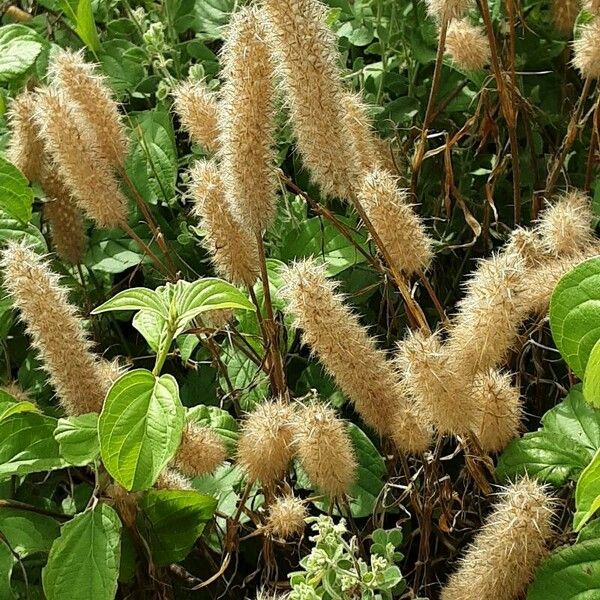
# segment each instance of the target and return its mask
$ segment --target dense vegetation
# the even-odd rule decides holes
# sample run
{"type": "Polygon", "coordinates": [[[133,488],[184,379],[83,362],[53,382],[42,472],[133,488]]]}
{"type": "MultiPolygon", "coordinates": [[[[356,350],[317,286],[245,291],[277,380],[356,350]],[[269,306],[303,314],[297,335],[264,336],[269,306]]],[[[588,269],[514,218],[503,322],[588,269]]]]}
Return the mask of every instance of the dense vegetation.
{"type": "Polygon", "coordinates": [[[591,0],[173,0],[39,0],[1,4],[0,56],[0,599],[215,598],[517,600],[566,600],[600,595],[600,330],[600,242],[594,233],[600,213],[600,1],[591,0]]]}

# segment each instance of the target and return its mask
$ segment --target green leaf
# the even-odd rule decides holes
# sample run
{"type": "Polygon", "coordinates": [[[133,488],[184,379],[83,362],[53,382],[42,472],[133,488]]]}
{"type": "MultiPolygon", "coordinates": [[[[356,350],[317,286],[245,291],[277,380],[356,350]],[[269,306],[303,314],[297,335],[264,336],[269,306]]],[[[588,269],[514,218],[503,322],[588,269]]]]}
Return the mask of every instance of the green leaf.
{"type": "Polygon", "coordinates": [[[15,475],[21,475],[63,468],[69,465],[60,455],[58,444],[53,436],[57,421],[53,418],[33,412],[25,412],[12,415],[0,422],[0,481],[7,479],[15,475]]]}
{"type": "Polygon", "coordinates": [[[139,331],[145,339],[150,347],[154,352],[158,352],[162,335],[166,327],[166,322],[164,318],[156,314],[156,313],[145,310],[141,310],[134,315],[132,322],[133,327],[139,331]]]}
{"type": "Polygon", "coordinates": [[[596,408],[600,408],[600,339],[594,346],[591,352],[585,371],[583,386],[583,394],[587,402],[596,408]]]}
{"type": "Polygon", "coordinates": [[[584,470],[578,480],[575,494],[576,508],[576,512],[574,516],[574,527],[575,531],[580,531],[583,526],[588,522],[600,506],[600,449],[590,463],[584,470]]]}
{"type": "Polygon", "coordinates": [[[150,261],[149,257],[145,257],[140,253],[139,248],[135,241],[125,237],[120,230],[108,230],[94,229],[91,234],[84,263],[96,271],[117,274],[146,262],[150,261]]]}
{"type": "Polygon", "coordinates": [[[100,49],[100,42],[95,23],[92,7],[91,0],[79,0],[77,5],[76,22],[76,30],[79,36],[86,45],[91,50],[96,54],[100,49]]]}
{"type": "Polygon", "coordinates": [[[117,582],[120,558],[120,543],[121,523],[116,512],[105,503],[99,503],[95,507],[77,515],[62,527],[60,536],[53,544],[46,567],[42,571],[43,588],[48,600],[114,600],[117,590],[117,582]]]}
{"type": "Polygon", "coordinates": [[[30,223],[25,224],[17,219],[10,216],[0,209],[0,239],[4,242],[10,240],[26,242],[35,251],[41,253],[47,252],[48,249],[44,238],[40,230],[30,223]]]}
{"type": "Polygon", "coordinates": [[[6,339],[14,322],[14,317],[12,308],[12,299],[7,295],[0,299],[0,340],[6,339]]]}
{"type": "Polygon", "coordinates": [[[161,296],[156,291],[145,288],[131,288],[118,293],[109,300],[92,311],[92,314],[99,314],[105,312],[122,310],[126,311],[133,310],[143,310],[151,312],[163,318],[167,318],[169,314],[168,307],[161,296]]]}
{"type": "Polygon", "coordinates": [[[180,443],[184,419],[184,411],[180,401],[177,381],[169,374],[157,378],[150,371],[138,369],[129,372],[120,377],[109,390],[98,424],[101,456],[106,469],[122,486],[129,490],[143,490],[152,486],[160,473],[174,455],[180,443]]]}
{"type": "Polygon", "coordinates": [[[33,191],[29,186],[27,180],[18,168],[4,158],[0,156],[0,208],[13,217],[25,224],[31,219],[32,213],[33,191]]]}
{"type": "Polygon", "coordinates": [[[8,82],[16,78],[26,72],[35,62],[38,56],[44,47],[45,43],[43,39],[32,29],[23,25],[17,24],[11,24],[0,28],[0,83],[8,82]]]}
{"type": "Polygon", "coordinates": [[[188,422],[198,424],[210,428],[220,435],[231,454],[235,449],[238,438],[238,425],[236,419],[226,411],[218,407],[214,406],[198,405],[188,410],[187,417],[188,422]]]}
{"type": "Polygon", "coordinates": [[[139,518],[144,520],[141,525],[142,530],[146,527],[154,561],[159,566],[165,566],[184,559],[203,530],[207,521],[211,519],[218,503],[215,498],[192,491],[166,490],[150,490],[145,494],[140,503],[140,508],[143,514],[139,518]]]}
{"type": "Polygon", "coordinates": [[[29,401],[21,401],[13,397],[4,390],[0,389],[0,422],[14,414],[30,412],[39,413],[39,408],[33,403],[29,401]]]}
{"type": "Polygon", "coordinates": [[[561,548],[550,555],[541,565],[538,569],[534,580],[528,591],[527,600],[593,600],[600,597],[600,540],[596,539],[561,548]]]}
{"type": "Polygon", "coordinates": [[[59,444],[61,456],[71,464],[75,466],[83,466],[92,463],[98,458],[100,450],[98,436],[98,416],[95,412],[83,415],[59,419],[57,426],[54,432],[54,437],[59,444]]]}
{"type": "MultiPolygon", "coordinates": [[[[239,396],[238,400],[241,408],[245,411],[252,411],[256,405],[263,401],[267,394],[268,390],[268,376],[263,370],[242,352],[228,345],[223,348],[222,357],[223,363],[226,365],[228,376],[234,388],[239,391],[239,396]]],[[[226,383],[221,375],[222,387],[226,390],[226,383]]]]}
{"type": "Polygon", "coordinates": [[[583,262],[561,279],[552,295],[550,307],[550,325],[555,343],[566,362],[579,378],[583,379],[587,363],[593,347],[600,338],[600,257],[596,257],[583,262]]]}

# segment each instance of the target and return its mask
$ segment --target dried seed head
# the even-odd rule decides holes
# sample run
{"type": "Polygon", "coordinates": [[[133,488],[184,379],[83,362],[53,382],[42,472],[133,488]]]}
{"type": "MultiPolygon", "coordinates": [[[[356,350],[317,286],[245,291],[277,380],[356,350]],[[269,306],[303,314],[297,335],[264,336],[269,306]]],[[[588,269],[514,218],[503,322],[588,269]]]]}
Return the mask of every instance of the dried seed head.
{"type": "Polygon", "coordinates": [[[600,0],[584,0],[583,3],[583,8],[593,14],[600,14],[600,0]]]}
{"type": "Polygon", "coordinates": [[[591,23],[581,26],[579,37],[573,41],[573,64],[575,68],[579,70],[583,78],[589,78],[596,79],[600,78],[600,16],[597,16],[591,23]]]}
{"type": "Polygon", "coordinates": [[[173,461],[174,466],[184,475],[192,478],[201,475],[212,473],[226,459],[227,453],[224,443],[218,435],[209,428],[200,426],[189,422],[183,429],[181,443],[173,461]]]}
{"type": "Polygon", "coordinates": [[[289,111],[297,147],[305,165],[310,171],[315,182],[326,195],[347,198],[352,194],[351,186],[354,170],[352,159],[352,150],[344,133],[342,107],[345,92],[342,82],[336,35],[326,25],[327,7],[317,0],[261,0],[265,12],[268,40],[289,111]]]}
{"type": "Polygon", "coordinates": [[[16,381],[11,381],[6,384],[1,386],[0,387],[0,391],[7,393],[9,395],[16,400],[20,402],[32,402],[31,398],[28,395],[21,387],[16,381]]]}
{"type": "Polygon", "coordinates": [[[471,71],[481,70],[491,62],[491,53],[488,39],[486,34],[482,27],[474,25],[467,19],[452,21],[448,28],[446,40],[446,51],[456,66],[460,69],[471,71]]]}
{"type": "Polygon", "coordinates": [[[39,179],[43,161],[43,143],[38,135],[38,128],[33,118],[36,102],[36,96],[33,92],[25,91],[14,98],[10,105],[8,113],[8,123],[11,133],[7,150],[7,159],[19,168],[28,180],[33,181],[39,179]]]}
{"type": "Polygon", "coordinates": [[[535,570],[547,552],[547,543],[552,533],[553,504],[544,487],[535,481],[525,478],[502,491],[500,500],[467,551],[457,572],[452,575],[441,595],[441,600],[514,600],[523,594],[534,575],[535,570]]]}
{"type": "Polygon", "coordinates": [[[493,370],[488,372],[477,375],[470,392],[474,404],[479,409],[476,422],[473,429],[479,440],[482,449],[487,452],[498,452],[504,449],[512,439],[519,435],[523,413],[519,390],[512,385],[511,378],[509,374],[493,370]]]}
{"type": "Polygon", "coordinates": [[[562,36],[572,36],[574,27],[580,8],[580,0],[553,0],[552,5],[552,17],[555,28],[562,36]]]}
{"type": "Polygon", "coordinates": [[[321,492],[333,499],[342,497],[344,494],[348,494],[356,476],[357,465],[351,439],[343,421],[337,418],[335,411],[331,408],[317,403],[303,407],[298,413],[294,423],[294,448],[301,465],[313,485],[321,492]]]}
{"type": "Polygon", "coordinates": [[[202,314],[202,320],[206,326],[210,327],[216,330],[224,329],[232,319],[234,314],[232,309],[219,309],[208,311],[202,314]]]}
{"type": "Polygon", "coordinates": [[[409,203],[407,192],[398,188],[396,179],[386,171],[375,169],[365,177],[358,195],[359,201],[390,255],[397,270],[408,275],[424,271],[431,264],[432,254],[432,241],[427,234],[421,220],[416,214],[409,203]]]}
{"type": "Polygon", "coordinates": [[[294,412],[291,406],[280,401],[265,401],[247,416],[242,426],[237,451],[237,461],[245,470],[251,481],[257,480],[266,486],[274,483],[285,475],[290,460],[292,456],[292,425],[294,412]]]}
{"type": "Polygon", "coordinates": [[[75,52],[61,49],[54,53],[49,68],[49,76],[53,86],[76,105],[82,128],[89,129],[101,157],[114,166],[123,165],[127,154],[127,138],[118,107],[105,77],[99,74],[95,65],[84,61],[82,51],[75,52]]]}
{"type": "Polygon", "coordinates": [[[105,372],[98,368],[99,360],[90,350],[91,346],[75,308],[67,300],[68,290],[60,286],[58,276],[52,272],[45,261],[25,245],[10,241],[2,253],[0,262],[4,275],[4,284],[23,320],[32,339],[32,346],[37,349],[62,406],[68,415],[77,415],[92,412],[100,412],[106,394],[111,384],[105,377],[105,372]]]}
{"type": "Polygon", "coordinates": [[[180,119],[183,127],[188,133],[194,142],[201,144],[208,152],[216,152],[219,146],[218,139],[219,134],[218,123],[218,106],[216,94],[209,91],[204,84],[192,81],[183,81],[173,91],[174,102],[173,107],[180,119]]]}
{"type": "Polygon", "coordinates": [[[211,161],[198,161],[191,171],[192,185],[192,194],[195,202],[194,213],[201,220],[201,224],[205,231],[205,235],[202,241],[203,245],[212,256],[212,260],[217,273],[234,284],[250,286],[255,282],[258,272],[258,252],[256,239],[246,227],[242,227],[231,211],[224,197],[222,181],[216,164],[211,161]]]}
{"type": "Polygon", "coordinates": [[[141,492],[130,492],[116,483],[107,485],[106,495],[111,498],[124,524],[128,527],[132,528],[136,526],[138,510],[138,502],[141,496],[141,492]]]}
{"type": "Polygon", "coordinates": [[[308,515],[306,507],[303,501],[291,495],[286,495],[275,498],[269,508],[269,511],[266,519],[265,526],[266,531],[274,537],[287,540],[300,535],[304,532],[305,524],[305,520],[308,515]]]}
{"type": "Polygon", "coordinates": [[[160,474],[155,484],[156,489],[170,490],[191,491],[194,489],[191,481],[176,469],[168,467],[166,467],[160,474]]]}
{"type": "Polygon", "coordinates": [[[454,18],[456,19],[464,17],[467,12],[473,7],[473,0],[425,0],[428,15],[433,18],[441,22],[444,17],[450,19],[454,18]]]}
{"type": "Polygon", "coordinates": [[[82,262],[87,242],[84,219],[81,211],[75,202],[66,186],[54,171],[51,166],[46,163],[43,167],[40,177],[40,182],[47,198],[43,208],[44,216],[49,226],[53,248],[63,260],[74,265],[82,262]]]}
{"type": "Polygon", "coordinates": [[[125,222],[127,217],[127,200],[121,191],[110,165],[101,153],[93,136],[93,131],[80,129],[73,104],[67,102],[63,96],[51,90],[38,91],[35,114],[35,120],[45,144],[46,149],[54,162],[58,175],[64,182],[81,208],[101,227],[116,227],[125,222]]]}
{"type": "Polygon", "coordinates": [[[256,234],[261,234],[271,223],[275,217],[277,180],[275,170],[275,114],[273,102],[273,89],[271,55],[265,41],[265,33],[259,10],[255,6],[242,8],[234,14],[229,25],[228,34],[221,54],[223,83],[219,110],[220,158],[221,173],[226,200],[242,224],[256,234]]]}
{"type": "Polygon", "coordinates": [[[514,255],[520,257],[524,262],[527,268],[538,266],[548,258],[547,252],[538,231],[533,229],[518,228],[512,231],[508,241],[503,250],[504,253],[514,255]]]}
{"type": "Polygon", "coordinates": [[[585,193],[575,190],[562,195],[556,202],[545,210],[538,223],[536,229],[540,236],[544,247],[551,256],[564,256],[575,255],[589,248],[593,243],[594,236],[592,227],[593,219],[593,214],[590,200],[585,193]]]}
{"type": "Polygon", "coordinates": [[[381,435],[387,435],[393,438],[401,450],[408,452],[420,452],[427,448],[430,440],[428,427],[410,405],[393,364],[386,359],[385,353],[376,348],[375,342],[369,335],[350,308],[344,304],[342,296],[336,292],[336,284],[326,278],[324,267],[319,265],[312,259],[296,262],[282,274],[286,284],[282,292],[288,302],[287,312],[293,316],[297,327],[303,330],[303,340],[314,352],[345,394],[352,400],[357,411],[365,422],[381,435]]]}

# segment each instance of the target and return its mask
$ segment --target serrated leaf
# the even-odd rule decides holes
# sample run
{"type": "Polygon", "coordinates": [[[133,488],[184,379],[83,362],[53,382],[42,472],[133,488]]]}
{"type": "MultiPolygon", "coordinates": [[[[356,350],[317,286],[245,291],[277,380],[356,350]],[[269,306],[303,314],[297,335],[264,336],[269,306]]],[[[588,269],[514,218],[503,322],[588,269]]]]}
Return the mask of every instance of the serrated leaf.
{"type": "Polygon", "coordinates": [[[52,546],[47,564],[42,571],[43,589],[48,600],[114,600],[117,590],[117,582],[120,558],[120,543],[121,523],[116,512],[105,503],[99,503],[95,507],[77,515],[62,527],[60,536],[52,546]]]}
{"type": "Polygon", "coordinates": [[[552,296],[550,306],[550,325],[555,343],[566,362],[579,378],[583,379],[587,363],[593,347],[600,338],[600,257],[596,257],[581,263],[561,279],[552,296]]]}
{"type": "Polygon", "coordinates": [[[98,416],[95,412],[83,415],[59,419],[57,426],[54,432],[54,436],[59,445],[61,456],[72,465],[77,466],[83,466],[92,463],[98,458],[100,450],[98,436],[98,416]]]}
{"type": "Polygon", "coordinates": [[[98,314],[111,311],[118,311],[145,310],[164,318],[168,318],[168,307],[161,296],[156,291],[145,288],[130,288],[119,293],[92,311],[92,314],[98,314]]]}
{"type": "Polygon", "coordinates": [[[98,424],[102,460],[108,472],[124,487],[129,490],[143,490],[152,486],[160,473],[174,455],[180,443],[184,419],[184,411],[180,401],[177,381],[170,375],[156,377],[148,370],[138,369],[129,372],[120,377],[109,390],[98,424]]]}
{"type": "Polygon", "coordinates": [[[150,490],[145,494],[140,503],[140,508],[142,512],[140,524],[142,530],[146,529],[154,560],[158,566],[164,566],[183,560],[188,554],[197,538],[201,535],[207,521],[211,519],[218,503],[215,498],[192,491],[168,490],[150,490]]]}
{"type": "Polygon", "coordinates": [[[0,82],[2,83],[10,81],[26,72],[34,63],[44,46],[45,42],[33,29],[19,24],[11,24],[0,28],[0,82]]]}
{"type": "Polygon", "coordinates": [[[25,224],[31,219],[33,198],[33,191],[29,186],[26,178],[17,167],[4,158],[0,156],[0,208],[5,211],[9,215],[17,219],[22,223],[25,224]]]}

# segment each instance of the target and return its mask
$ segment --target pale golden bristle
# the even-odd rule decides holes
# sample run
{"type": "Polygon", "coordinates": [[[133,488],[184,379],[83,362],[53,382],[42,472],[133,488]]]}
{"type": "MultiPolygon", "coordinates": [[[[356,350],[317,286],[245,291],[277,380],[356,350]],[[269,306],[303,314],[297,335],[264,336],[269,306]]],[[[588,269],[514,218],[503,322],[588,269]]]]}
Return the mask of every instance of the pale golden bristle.
{"type": "Polygon", "coordinates": [[[444,17],[450,19],[454,18],[455,19],[464,17],[467,12],[472,8],[474,4],[473,0],[425,0],[428,15],[437,20],[442,21],[444,17]]]}
{"type": "Polygon", "coordinates": [[[504,449],[512,439],[518,436],[520,430],[523,413],[519,390],[512,385],[511,378],[508,374],[493,370],[486,373],[480,374],[475,377],[472,389],[469,393],[472,397],[474,405],[478,407],[477,420],[473,428],[483,450],[487,452],[498,452],[504,449]]]}
{"type": "Polygon", "coordinates": [[[98,368],[99,360],[90,350],[91,346],[75,308],[67,301],[68,291],[60,285],[58,276],[52,272],[45,261],[25,245],[10,241],[3,251],[0,263],[4,276],[4,284],[23,320],[32,339],[32,346],[38,350],[44,367],[67,415],[77,415],[92,412],[100,412],[106,394],[111,383],[105,377],[105,372],[98,368]]]}
{"type": "Polygon", "coordinates": [[[202,320],[205,325],[216,330],[224,329],[234,316],[234,311],[231,309],[219,309],[208,311],[202,314],[202,320]]]}
{"type": "Polygon", "coordinates": [[[468,71],[474,71],[481,70],[491,62],[491,53],[488,38],[483,28],[472,24],[468,18],[461,20],[453,20],[450,24],[448,28],[446,40],[446,51],[455,65],[459,68],[468,71]]]}
{"type": "Polygon", "coordinates": [[[493,511],[467,551],[458,569],[450,578],[441,595],[441,600],[514,600],[521,597],[534,575],[536,568],[547,553],[547,544],[552,533],[553,502],[547,494],[546,489],[535,481],[525,478],[505,489],[493,511]]]}
{"type": "Polygon", "coordinates": [[[36,96],[33,92],[25,91],[15,97],[11,103],[7,115],[10,134],[7,150],[7,158],[31,181],[37,180],[41,174],[44,153],[42,140],[38,137],[38,128],[33,118],[36,102],[36,96]]]}
{"type": "Polygon", "coordinates": [[[177,85],[173,92],[174,101],[173,106],[181,121],[182,126],[188,133],[194,142],[201,144],[209,152],[216,152],[219,146],[218,138],[219,134],[218,121],[218,104],[216,94],[208,90],[204,84],[191,81],[184,81],[177,85]]]}
{"type": "Polygon", "coordinates": [[[80,206],[101,227],[118,227],[127,220],[127,200],[121,191],[110,165],[100,152],[93,137],[92,131],[81,130],[77,120],[74,108],[63,96],[50,90],[41,90],[37,95],[35,119],[47,151],[51,157],[58,174],[80,206]]]}
{"type": "Polygon", "coordinates": [[[552,0],[552,17],[554,26],[559,33],[564,36],[572,36],[574,27],[580,8],[580,0],[552,0]]]}
{"type": "Polygon", "coordinates": [[[73,102],[82,118],[81,128],[90,128],[99,153],[104,159],[114,166],[123,165],[127,154],[127,138],[117,104],[109,87],[107,79],[99,73],[95,65],[86,62],[83,58],[83,52],[59,49],[52,57],[49,67],[49,76],[53,86],[60,90],[68,100],[73,102]]]}
{"type": "Polygon", "coordinates": [[[396,269],[409,276],[427,269],[432,259],[432,240],[427,234],[421,220],[410,205],[407,192],[399,188],[397,180],[389,173],[383,170],[375,169],[367,174],[363,181],[358,196],[359,201],[376,231],[390,255],[396,269]]]}
{"type": "Polygon", "coordinates": [[[189,422],[183,429],[181,443],[173,460],[174,466],[184,475],[188,477],[194,477],[214,472],[219,465],[226,459],[227,453],[224,443],[218,435],[210,429],[189,422]]]}
{"type": "Polygon", "coordinates": [[[294,423],[294,435],[293,442],[297,458],[312,484],[321,492],[333,499],[337,499],[349,493],[356,476],[357,464],[351,439],[343,421],[337,418],[335,411],[331,408],[318,403],[314,403],[303,407],[299,410],[294,423]]]}
{"type": "Polygon", "coordinates": [[[308,515],[308,512],[305,503],[301,500],[291,495],[279,496],[270,504],[265,524],[266,531],[272,536],[286,540],[302,535],[305,528],[305,520],[308,515]]]}
{"type": "Polygon", "coordinates": [[[167,466],[160,474],[154,485],[157,489],[185,491],[191,491],[194,489],[190,480],[187,478],[180,472],[176,469],[167,466]]]}
{"type": "Polygon", "coordinates": [[[260,17],[260,10],[254,6],[243,8],[233,14],[221,55],[223,83],[219,108],[220,154],[220,170],[226,201],[242,225],[248,228],[255,234],[263,234],[275,217],[277,181],[275,170],[275,119],[271,56],[265,41],[264,24],[260,17]]]}
{"type": "Polygon", "coordinates": [[[302,330],[303,341],[311,348],[342,390],[349,398],[364,421],[381,435],[392,437],[402,451],[419,453],[426,449],[431,438],[428,426],[410,404],[394,367],[360,323],[355,313],[343,303],[343,298],[336,290],[336,283],[326,278],[324,267],[316,263],[314,259],[308,259],[294,264],[283,272],[285,285],[281,292],[288,301],[287,312],[294,317],[296,326],[302,330]]]}
{"type": "Polygon", "coordinates": [[[294,411],[292,406],[281,401],[270,401],[266,400],[247,416],[242,425],[237,451],[237,461],[245,470],[250,481],[259,481],[266,486],[273,484],[284,476],[292,456],[292,425],[294,417],[294,411]]]}
{"type": "Polygon", "coordinates": [[[218,275],[237,285],[253,286],[258,274],[258,250],[256,238],[236,218],[225,200],[222,182],[218,168],[213,161],[198,161],[191,171],[192,185],[191,190],[195,204],[193,213],[201,220],[201,224],[206,232],[201,243],[212,256],[213,264],[218,275]]]}
{"type": "Polygon", "coordinates": [[[110,483],[106,489],[106,495],[111,499],[121,519],[126,526],[132,528],[136,526],[138,511],[138,503],[142,494],[139,492],[130,492],[116,483],[110,483]]]}
{"type": "Polygon", "coordinates": [[[266,16],[267,37],[289,112],[297,148],[314,181],[325,195],[350,198],[352,194],[351,185],[355,169],[352,159],[352,150],[344,133],[342,107],[345,92],[341,75],[341,69],[336,36],[326,24],[327,7],[317,0],[260,0],[266,16]]]}
{"type": "Polygon", "coordinates": [[[8,394],[16,400],[20,402],[33,402],[29,396],[16,381],[11,381],[1,386],[0,385],[0,390],[8,394]]]}
{"type": "Polygon", "coordinates": [[[584,0],[583,3],[583,8],[591,13],[596,15],[600,14],[600,0],[584,0]]]}
{"type": "Polygon", "coordinates": [[[592,22],[581,26],[579,37],[573,43],[573,58],[572,63],[576,69],[580,72],[582,77],[596,79],[600,78],[600,16],[596,16],[592,22]]]}

